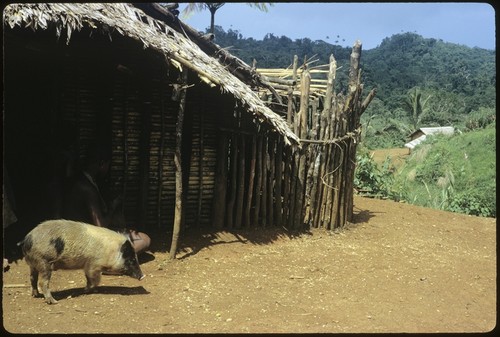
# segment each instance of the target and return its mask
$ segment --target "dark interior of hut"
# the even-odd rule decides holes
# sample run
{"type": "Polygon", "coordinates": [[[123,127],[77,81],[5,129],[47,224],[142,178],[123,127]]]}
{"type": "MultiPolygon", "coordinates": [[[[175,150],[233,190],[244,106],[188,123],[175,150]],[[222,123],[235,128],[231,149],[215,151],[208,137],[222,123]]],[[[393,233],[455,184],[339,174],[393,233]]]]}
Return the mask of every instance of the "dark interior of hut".
{"type": "MultiPolygon", "coordinates": [[[[113,33],[111,41],[108,35],[83,30],[73,34],[68,45],[63,37],[58,40],[53,30],[14,29],[4,35],[4,186],[7,179],[11,187],[17,223],[5,230],[6,246],[13,245],[42,220],[51,218],[52,199],[46,192],[54,177],[69,176],[77,169],[88,144],[94,140],[112,149],[111,169],[103,184],[102,194],[109,199],[121,194],[127,226],[143,230],[162,230],[166,238],[171,229],[174,215],[175,185],[173,154],[175,146],[175,130],[179,104],[173,94],[173,84],[178,82],[179,72],[167,63],[163,55],[144,48],[140,42],[113,33]]],[[[211,88],[191,73],[188,82],[195,85],[189,89],[185,112],[183,139],[184,223],[190,225],[209,226],[213,201],[217,140],[220,128],[234,128],[234,97],[222,94],[218,88],[211,88]]]]}

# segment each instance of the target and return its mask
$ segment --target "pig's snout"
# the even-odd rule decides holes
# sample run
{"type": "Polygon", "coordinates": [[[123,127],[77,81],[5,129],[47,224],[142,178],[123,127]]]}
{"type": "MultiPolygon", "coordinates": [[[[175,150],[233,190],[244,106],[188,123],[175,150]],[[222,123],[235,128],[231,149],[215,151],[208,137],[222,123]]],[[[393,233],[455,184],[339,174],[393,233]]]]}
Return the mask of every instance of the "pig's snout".
{"type": "Polygon", "coordinates": [[[145,276],[142,272],[141,270],[137,270],[139,271],[135,271],[128,275],[139,280],[140,281],[145,278],[145,276]]]}
{"type": "Polygon", "coordinates": [[[124,274],[131,277],[139,280],[139,281],[145,278],[145,276],[140,268],[135,269],[137,270],[127,270],[129,271],[124,273],[124,274]]]}

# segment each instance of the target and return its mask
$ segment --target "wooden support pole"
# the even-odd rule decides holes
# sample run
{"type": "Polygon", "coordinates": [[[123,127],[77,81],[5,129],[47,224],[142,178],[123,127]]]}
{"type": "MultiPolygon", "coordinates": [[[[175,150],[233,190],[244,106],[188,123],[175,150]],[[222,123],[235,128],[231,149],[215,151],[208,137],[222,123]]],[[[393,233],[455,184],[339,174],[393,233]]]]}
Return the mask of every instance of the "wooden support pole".
{"type": "Polygon", "coordinates": [[[275,168],[276,166],[275,175],[275,192],[274,196],[275,208],[274,214],[276,219],[276,225],[281,226],[282,224],[283,205],[282,200],[282,191],[283,169],[283,143],[281,139],[278,139],[276,145],[276,149],[275,168]]]}
{"type": "Polygon", "coordinates": [[[310,80],[311,78],[308,70],[306,69],[302,72],[301,85],[301,94],[300,107],[298,115],[299,122],[298,124],[297,135],[301,138],[307,138],[308,124],[309,95],[310,89],[310,80]]]}
{"type": "Polygon", "coordinates": [[[252,225],[257,226],[259,221],[261,202],[262,190],[262,175],[263,175],[262,171],[263,153],[263,137],[260,133],[257,137],[257,157],[256,161],[255,192],[255,201],[253,221],[252,225]]]}
{"type": "MultiPolygon", "coordinates": [[[[368,105],[375,95],[376,91],[373,89],[362,103],[361,100],[363,86],[360,79],[361,73],[359,67],[362,47],[360,42],[356,41],[351,54],[351,68],[350,75],[353,77],[351,81],[354,85],[354,75],[357,75],[355,81],[355,90],[352,90],[355,101],[349,122],[349,131],[352,132],[359,129],[360,125],[360,117],[368,105]]],[[[359,139],[359,134],[355,138],[350,138],[348,145],[349,156],[346,163],[346,182],[345,221],[352,221],[353,211],[353,184],[355,169],[357,143],[359,139]]]]}
{"type": "Polygon", "coordinates": [[[291,180],[290,178],[289,197],[289,206],[287,223],[288,223],[291,229],[296,228],[295,224],[296,216],[295,218],[297,201],[296,192],[296,186],[298,170],[298,150],[291,152],[289,157],[290,167],[290,174],[291,180]]]}
{"type": "Polygon", "coordinates": [[[237,185],[237,171],[238,167],[237,163],[238,153],[238,134],[231,134],[230,157],[230,165],[229,163],[230,171],[230,176],[229,193],[227,206],[226,211],[226,224],[227,228],[233,228],[234,224],[234,215],[235,211],[234,209],[236,201],[237,185]]]}
{"type": "MultiPolygon", "coordinates": [[[[326,200],[323,217],[323,226],[328,229],[333,229],[332,225],[335,223],[335,219],[331,216],[334,205],[334,195],[338,190],[335,184],[336,182],[335,176],[339,173],[339,155],[342,151],[340,146],[336,143],[330,145],[329,161],[326,167],[325,180],[326,180],[325,187],[325,196],[326,200]]],[[[331,118],[332,122],[332,126],[330,129],[329,139],[335,139],[339,133],[339,121],[336,116],[339,114],[338,104],[334,104],[331,118]]]]}
{"type": "Polygon", "coordinates": [[[329,74],[328,72],[326,93],[324,103],[324,107],[321,116],[321,122],[322,126],[320,139],[327,139],[329,130],[331,127],[332,103],[335,93],[335,88],[336,70],[337,66],[336,61],[333,55],[330,55],[329,74]]]}
{"type": "MultiPolygon", "coordinates": [[[[312,215],[313,210],[312,201],[313,197],[312,195],[313,189],[316,184],[314,178],[317,174],[319,163],[319,161],[316,166],[318,147],[317,144],[307,146],[307,160],[305,196],[304,205],[305,203],[305,214],[304,223],[311,225],[313,216],[312,215]]],[[[308,132],[308,140],[313,141],[318,141],[318,139],[320,124],[318,109],[319,104],[319,100],[316,96],[311,99],[311,119],[309,122],[311,128],[308,132]]]]}
{"type": "MultiPolygon", "coordinates": [[[[176,185],[174,219],[172,238],[172,242],[170,250],[170,259],[175,259],[177,251],[179,235],[181,230],[182,212],[183,182],[182,184],[182,159],[181,155],[182,139],[182,132],[184,119],[184,115],[186,103],[186,94],[187,88],[181,89],[178,113],[176,127],[176,145],[174,154],[174,158],[176,185]]],[[[181,85],[184,86],[187,84],[188,72],[186,68],[183,68],[181,75],[181,85]]]]}
{"type": "MultiPolygon", "coordinates": [[[[301,227],[304,220],[304,201],[306,165],[305,148],[302,148],[297,156],[297,165],[298,169],[297,174],[297,178],[295,190],[296,201],[295,210],[295,228],[301,227]]],[[[310,80],[311,78],[308,70],[304,69],[301,78],[301,97],[299,114],[298,134],[299,138],[306,138],[308,133],[307,131],[308,127],[309,94],[310,88],[310,80]]]]}
{"type": "Polygon", "coordinates": [[[251,147],[251,155],[249,167],[249,172],[248,185],[246,201],[244,226],[249,227],[252,223],[251,215],[252,203],[253,195],[255,186],[254,185],[255,178],[256,160],[257,145],[256,136],[252,134],[251,140],[252,138],[251,147]]]}
{"type": "Polygon", "coordinates": [[[285,150],[284,171],[283,176],[283,213],[282,215],[283,219],[283,223],[290,224],[290,219],[289,215],[291,204],[290,192],[291,186],[292,172],[291,168],[292,164],[292,150],[290,147],[286,147],[285,150]]]}
{"type": "Polygon", "coordinates": [[[220,229],[224,227],[226,204],[226,199],[228,179],[228,172],[227,168],[228,164],[228,138],[226,132],[220,132],[218,138],[216,172],[216,176],[214,192],[213,217],[213,223],[216,229],[220,229]]]}
{"type": "Polygon", "coordinates": [[[345,180],[344,173],[344,165],[346,158],[346,151],[345,142],[338,143],[338,150],[336,151],[335,160],[336,170],[332,176],[333,177],[332,184],[334,186],[332,198],[332,202],[329,229],[333,229],[338,228],[343,226],[342,208],[343,202],[343,196],[345,192],[343,184],[345,180]]]}
{"type": "Polygon", "coordinates": [[[311,155],[311,159],[310,168],[308,174],[308,186],[310,186],[309,191],[309,207],[306,217],[305,222],[308,223],[310,227],[314,227],[315,212],[317,207],[317,198],[319,181],[318,178],[319,174],[319,170],[322,158],[321,151],[325,147],[322,147],[316,151],[311,155]]]}
{"type": "Polygon", "coordinates": [[[293,85],[289,86],[287,92],[288,100],[287,121],[290,127],[292,128],[293,123],[294,107],[294,102],[293,95],[294,87],[296,83],[297,79],[298,57],[297,55],[294,55],[293,64],[292,77],[292,81],[293,85]]]}
{"type": "Polygon", "coordinates": [[[268,204],[267,201],[268,185],[267,181],[268,177],[269,159],[268,144],[268,136],[266,135],[263,139],[263,143],[262,150],[263,154],[262,167],[261,166],[262,173],[261,180],[262,178],[261,187],[262,185],[261,208],[261,221],[263,226],[266,226],[267,222],[267,208],[268,204]]]}
{"type": "Polygon", "coordinates": [[[267,185],[268,183],[267,192],[267,225],[272,226],[274,225],[274,191],[275,169],[275,142],[274,137],[268,137],[268,144],[268,174],[267,185]]]}
{"type": "Polygon", "coordinates": [[[242,224],[243,210],[244,199],[245,185],[245,157],[246,153],[245,144],[245,136],[240,134],[239,139],[238,157],[237,188],[236,208],[235,217],[235,228],[241,228],[242,224]]]}

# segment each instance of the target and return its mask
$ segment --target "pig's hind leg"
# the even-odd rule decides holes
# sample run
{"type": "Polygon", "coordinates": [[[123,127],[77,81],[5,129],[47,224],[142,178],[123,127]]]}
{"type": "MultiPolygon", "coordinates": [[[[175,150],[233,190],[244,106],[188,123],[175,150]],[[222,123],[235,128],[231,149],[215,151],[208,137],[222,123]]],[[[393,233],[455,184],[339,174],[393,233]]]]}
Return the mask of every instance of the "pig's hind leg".
{"type": "Polygon", "coordinates": [[[41,295],[38,290],[38,279],[39,273],[37,269],[31,266],[30,267],[30,279],[32,290],[32,296],[35,297],[41,297],[41,295]]]}
{"type": "Polygon", "coordinates": [[[53,297],[51,293],[49,288],[49,284],[51,276],[51,268],[48,264],[44,270],[40,271],[40,283],[42,292],[45,299],[48,304],[57,304],[58,302],[53,297]]]}

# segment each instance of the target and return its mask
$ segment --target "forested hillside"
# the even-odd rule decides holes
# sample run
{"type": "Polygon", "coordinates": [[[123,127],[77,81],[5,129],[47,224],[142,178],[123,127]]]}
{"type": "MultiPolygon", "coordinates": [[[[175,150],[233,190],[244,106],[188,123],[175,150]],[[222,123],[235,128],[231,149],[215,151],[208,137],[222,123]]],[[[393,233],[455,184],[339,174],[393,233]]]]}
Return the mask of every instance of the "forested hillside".
{"type": "MultiPolygon", "coordinates": [[[[495,165],[496,83],[495,51],[468,47],[421,36],[414,33],[402,33],[385,38],[377,48],[363,51],[361,59],[365,94],[376,86],[377,94],[362,117],[362,141],[356,171],[355,185],[358,191],[364,191],[368,194],[445,210],[483,216],[496,216],[496,169],[495,165]],[[368,153],[367,149],[401,148],[408,140],[408,134],[423,126],[453,126],[458,131],[455,137],[430,139],[428,143],[416,148],[403,167],[397,170],[386,163],[381,169],[375,165],[368,153]]],[[[258,68],[285,68],[291,65],[294,55],[298,55],[300,62],[315,55],[319,65],[327,63],[331,53],[336,58],[338,67],[336,86],[337,91],[345,91],[351,49],[305,38],[294,41],[287,37],[267,34],[263,40],[245,38],[235,30],[224,31],[217,26],[215,42],[251,65],[255,58],[258,68]]]]}
{"type": "MultiPolygon", "coordinates": [[[[426,38],[414,33],[402,33],[385,38],[379,46],[373,49],[363,51],[362,58],[363,80],[367,91],[376,86],[378,94],[363,116],[362,120],[364,127],[364,145],[370,148],[378,148],[402,146],[407,140],[407,135],[420,126],[441,126],[450,125],[462,131],[466,131],[484,127],[495,120],[496,92],[496,74],[495,51],[468,47],[430,38],[426,38]]],[[[344,90],[348,68],[349,55],[352,49],[319,41],[313,41],[307,38],[292,40],[285,36],[266,35],[262,41],[244,37],[236,30],[225,31],[220,27],[216,27],[216,43],[225,48],[249,64],[255,59],[259,68],[269,68],[286,67],[290,65],[294,55],[299,55],[299,60],[316,55],[319,60],[318,64],[326,64],[331,53],[335,56],[339,67],[337,74],[337,90],[344,90]]]]}

